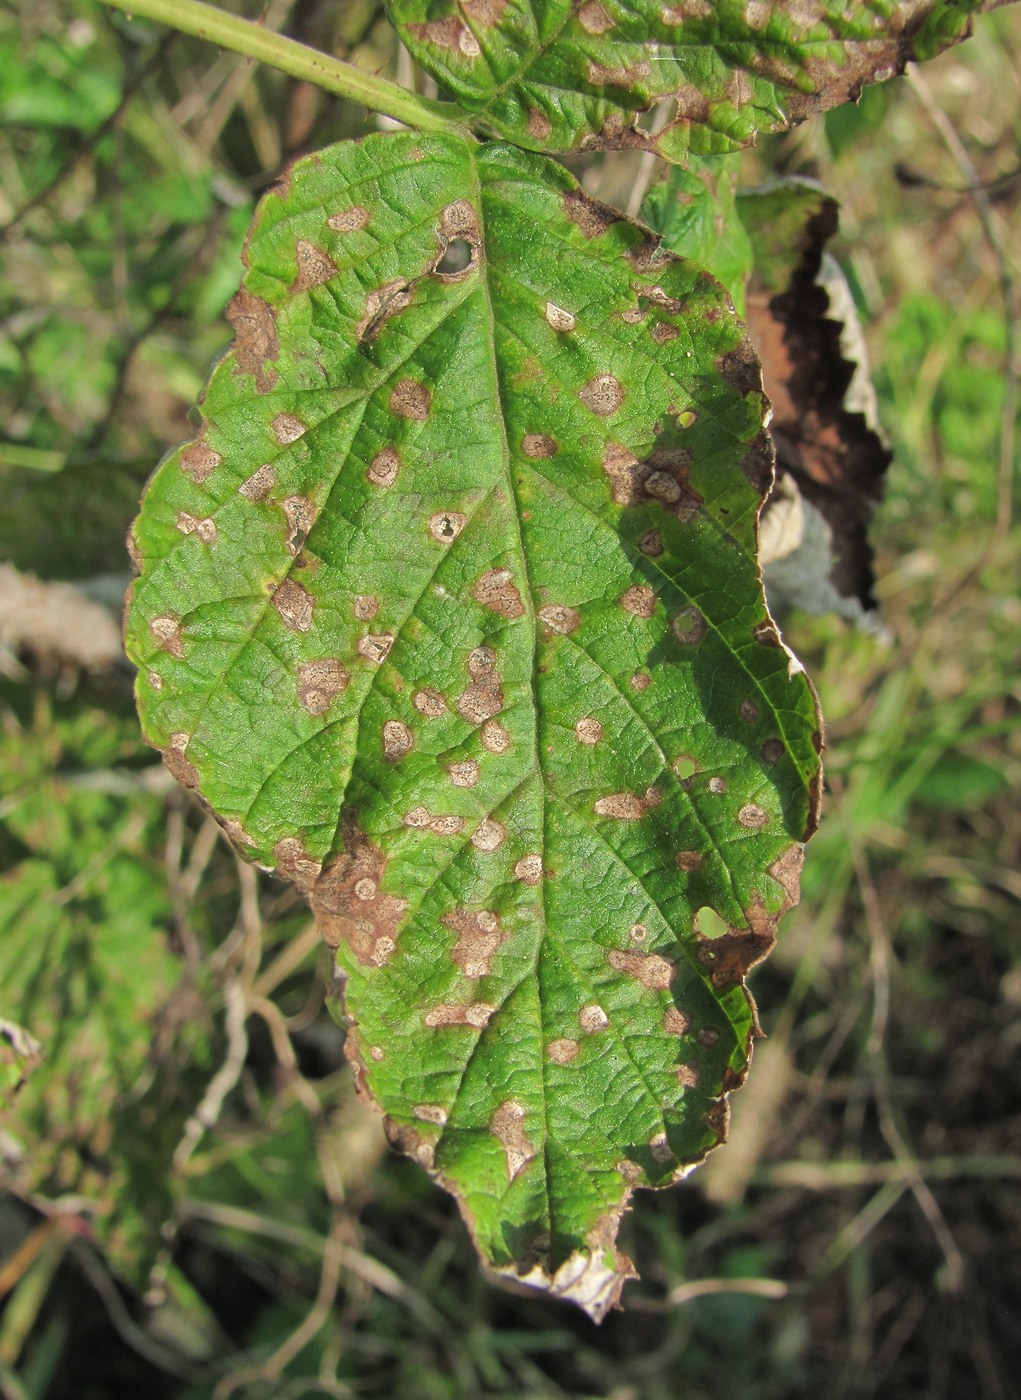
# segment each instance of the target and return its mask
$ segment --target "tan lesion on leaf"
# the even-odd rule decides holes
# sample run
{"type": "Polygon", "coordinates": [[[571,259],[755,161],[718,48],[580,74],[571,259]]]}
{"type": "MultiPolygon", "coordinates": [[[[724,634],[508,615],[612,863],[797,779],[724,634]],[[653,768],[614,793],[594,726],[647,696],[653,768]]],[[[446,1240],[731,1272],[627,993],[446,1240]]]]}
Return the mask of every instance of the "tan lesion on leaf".
{"type": "Polygon", "coordinates": [[[422,1104],[412,1107],[412,1116],[420,1121],[426,1122],[440,1127],[445,1126],[449,1116],[449,1111],[441,1105],[427,1104],[422,1104]]]}
{"type": "Polygon", "coordinates": [[[547,1058],[553,1063],[559,1065],[566,1065],[572,1063],[578,1056],[581,1048],[578,1041],[570,1038],[560,1038],[548,1042],[546,1049],[547,1058]]]}
{"type": "Polygon", "coordinates": [[[382,747],[384,759],[388,762],[395,763],[407,756],[414,746],[414,734],[408,725],[398,720],[387,720],[382,727],[382,747]]]}
{"type": "Polygon", "coordinates": [[[623,950],[611,950],[608,954],[608,961],[611,967],[635,979],[648,988],[662,990],[669,989],[675,972],[675,966],[672,961],[657,954],[647,954],[635,951],[623,950]]]}
{"type": "Polygon", "coordinates": [[[540,108],[533,106],[529,108],[526,132],[531,138],[544,141],[548,139],[552,133],[552,125],[547,115],[540,108]]]}
{"type": "Polygon", "coordinates": [[[158,649],[165,652],[178,659],[183,659],[183,645],[181,619],[167,615],[153,618],[149,625],[149,630],[158,649]]]}
{"type": "Polygon", "coordinates": [[[703,857],[697,850],[684,849],[677,852],[675,857],[678,868],[687,873],[695,873],[702,867],[703,857]]]}
{"type": "Polygon", "coordinates": [[[514,876],[528,886],[535,887],[541,883],[543,871],[542,857],[536,853],[532,853],[520,858],[514,866],[514,876]]]}
{"type": "Polygon", "coordinates": [[[620,600],[620,606],[627,612],[640,618],[649,619],[654,615],[656,603],[655,593],[649,585],[639,584],[631,587],[623,594],[620,600]]]}
{"type": "Polygon", "coordinates": [[[207,444],[201,435],[182,450],[179,459],[180,468],[197,484],[203,484],[222,463],[222,455],[207,444]]]}
{"type": "Polygon", "coordinates": [[[555,440],[544,434],[535,433],[525,435],[522,440],[522,450],[526,456],[534,460],[541,460],[553,457],[558,452],[558,445],[555,440]]]}
{"type": "Polygon", "coordinates": [[[624,390],[619,380],[612,374],[604,373],[595,376],[578,391],[578,397],[582,404],[594,414],[601,417],[611,416],[618,411],[624,400],[624,390]]]}
{"type": "Polygon", "coordinates": [[[370,594],[361,594],[355,596],[352,608],[354,617],[360,621],[372,621],[379,612],[380,604],[379,598],[370,594]]]}
{"type": "Polygon", "coordinates": [[[405,377],[398,381],[391,393],[389,401],[390,410],[397,416],[408,420],[422,422],[426,421],[429,415],[432,399],[431,393],[422,383],[409,377],[405,377]]]}
{"type": "Polygon", "coordinates": [[[663,1029],[666,1034],[674,1036],[687,1035],[691,1028],[691,1018],[687,1013],[675,1006],[667,1007],[663,1014],[663,1029]]]}
{"type": "Polygon", "coordinates": [[[367,293],[362,317],[355,329],[355,338],[359,345],[370,343],[376,339],[387,321],[411,305],[413,298],[413,283],[398,277],[367,293]]]}
{"type": "Polygon", "coordinates": [[[511,737],[508,731],[495,720],[490,719],[483,724],[481,734],[481,742],[483,747],[487,752],[499,755],[507,752],[511,744],[511,737]]]}
{"type": "Polygon", "coordinates": [[[587,745],[596,745],[603,737],[604,730],[602,724],[593,717],[583,717],[576,722],[574,729],[576,737],[580,743],[587,745]]]}
{"type": "Polygon", "coordinates": [[[768,813],[761,807],[753,803],[747,803],[739,809],[737,816],[738,823],[747,829],[754,830],[760,829],[768,824],[769,818],[768,813]]]}
{"type": "Polygon", "coordinates": [[[310,630],[313,622],[314,608],[313,598],[301,584],[291,578],[284,578],[273,591],[272,602],[285,626],[290,630],[296,632],[306,632],[310,630]]]}
{"type": "Polygon", "coordinates": [[[281,413],[275,416],[271,425],[273,434],[278,444],[285,446],[289,445],[301,438],[307,430],[307,426],[293,414],[281,413]]]}
{"type": "Polygon", "coordinates": [[[602,35],[613,28],[615,22],[598,0],[586,0],[578,12],[578,21],[586,33],[593,35],[602,35]]]}
{"type": "Polygon", "coordinates": [[[477,1001],[466,1004],[440,1003],[428,1010],[423,1016],[423,1023],[426,1027],[433,1028],[458,1025],[480,1030],[486,1027],[497,1009],[493,1004],[477,1001]]]}
{"type": "Polygon", "coordinates": [[[661,792],[654,786],[649,786],[643,795],[627,791],[611,794],[597,800],[594,805],[594,810],[597,815],[624,821],[638,821],[651,809],[659,805],[662,800],[661,792]]]}
{"type": "Polygon", "coordinates": [[[497,850],[504,842],[506,838],[506,829],[502,823],[490,817],[486,817],[480,821],[470,841],[475,849],[483,853],[491,853],[497,850]]]}
{"type": "Polygon", "coordinates": [[[500,680],[495,652],[490,647],[477,647],[470,652],[466,662],[471,683],[456,701],[456,708],[461,717],[471,724],[478,725],[490,720],[502,710],[504,705],[504,695],[500,680]]]}
{"type": "Polygon", "coordinates": [[[359,639],[356,650],[362,658],[374,665],[382,665],[394,643],[394,634],[382,633],[380,634],[368,634],[359,639]]]}
{"type": "Polygon", "coordinates": [[[186,752],[191,736],[186,733],[174,733],[169,736],[168,748],[163,753],[164,764],[179,783],[191,789],[196,789],[199,784],[199,774],[191,760],[187,758],[186,752]]]}
{"type": "Polygon", "coordinates": [[[439,249],[430,270],[443,283],[453,284],[465,280],[477,271],[482,248],[481,231],[477,213],[470,200],[460,199],[444,207],[440,214],[439,235],[439,249]],[[468,250],[468,261],[464,267],[451,271],[441,271],[450,244],[464,243],[468,250]]]}
{"type": "Polygon", "coordinates": [[[480,765],[475,760],[466,760],[451,764],[447,770],[451,781],[454,786],[462,788],[471,788],[476,786],[479,780],[480,772],[480,765]]]}
{"type": "Polygon", "coordinates": [[[374,456],[367,470],[367,479],[374,485],[384,488],[388,488],[393,485],[396,480],[401,464],[400,454],[395,448],[390,447],[383,449],[374,456]]]}
{"type": "Polygon", "coordinates": [[[564,211],[569,220],[576,225],[586,238],[594,238],[603,235],[612,225],[621,221],[624,217],[620,211],[591,198],[579,190],[571,190],[563,193],[562,200],[564,211]]]}
{"type": "Polygon", "coordinates": [[[609,1025],[609,1018],[603,1008],[597,1003],[589,1003],[581,1008],[579,1012],[579,1021],[583,1031],[587,1034],[597,1034],[605,1030],[609,1025]]]}
{"type": "Polygon", "coordinates": [[[298,239],[295,246],[297,274],[289,289],[292,295],[306,292],[327,282],[337,275],[337,267],[325,251],[307,239],[298,239]]]}
{"type": "Polygon", "coordinates": [[[412,698],[412,703],[417,711],[428,718],[438,718],[448,711],[444,697],[434,689],[424,688],[415,692],[412,698]]]}
{"type": "Polygon", "coordinates": [[[639,550],[648,557],[658,557],[662,555],[664,548],[661,530],[653,529],[644,534],[639,541],[639,550]]]}
{"type": "Polygon", "coordinates": [[[298,701],[309,714],[318,716],[326,713],[335,698],[344,692],[350,680],[349,673],[337,658],[323,658],[300,664],[298,668],[298,701]]]}
{"type": "Polygon", "coordinates": [[[673,1071],[680,1087],[694,1089],[698,1087],[701,1075],[696,1065],[682,1062],[673,1067],[673,1071]]]}
{"type": "Polygon", "coordinates": [[[359,231],[367,227],[371,218],[370,211],[363,206],[352,205],[329,216],[327,220],[328,227],[335,232],[344,233],[359,231]]]}
{"type": "Polygon", "coordinates": [[[568,635],[577,629],[581,623],[581,617],[578,611],[572,607],[562,604],[546,605],[539,610],[537,616],[549,633],[560,635],[568,635]]]}
{"type": "Polygon", "coordinates": [[[499,568],[487,571],[477,581],[472,591],[473,598],[482,606],[510,620],[523,616],[525,612],[525,607],[518,589],[513,580],[513,574],[509,569],[499,568]]]}
{"type": "Polygon", "coordinates": [[[677,641],[684,645],[689,646],[697,645],[705,637],[707,630],[706,620],[700,611],[693,606],[689,606],[675,615],[671,622],[671,629],[677,641]]]}
{"type": "Polygon", "coordinates": [[[575,315],[554,303],[547,301],[545,305],[545,318],[552,330],[561,333],[568,333],[574,331],[577,323],[575,315]]]}
{"type": "Polygon", "coordinates": [[[489,910],[474,911],[459,909],[446,914],[440,921],[457,933],[457,941],[451,953],[452,960],[460,967],[465,977],[475,981],[490,974],[491,959],[508,935],[501,929],[497,913],[489,910]]]}
{"type": "Polygon", "coordinates": [[[254,376],[256,392],[265,393],[272,389],[279,379],[278,371],[268,367],[267,362],[280,358],[280,346],[273,309],[266,301],[254,295],[242,286],[228,305],[226,315],[235,332],[234,356],[235,372],[254,376]]]}
{"type": "Polygon", "coordinates": [[[445,511],[433,515],[429,521],[429,532],[433,539],[442,544],[448,544],[458,537],[467,523],[467,516],[461,512],[451,511],[445,511]]]}
{"type": "Polygon", "coordinates": [[[396,951],[400,924],[409,909],[409,901],[383,891],[387,862],[386,857],[357,826],[353,817],[347,815],[342,824],[344,850],[330,861],[315,882],[311,902],[324,939],[333,948],[346,941],[360,963],[370,966],[382,966],[396,951]]]}
{"type": "Polygon", "coordinates": [[[407,26],[409,34],[414,38],[442,49],[457,52],[470,59],[480,56],[481,47],[471,30],[460,16],[455,15],[407,26]]]}
{"type": "Polygon", "coordinates": [[[311,892],[321,872],[321,863],[309,854],[301,840],[292,836],[278,840],[273,850],[277,873],[293,882],[298,889],[307,894],[311,892]]]}
{"type": "Polygon", "coordinates": [[[489,1121],[489,1130],[501,1143],[506,1153],[508,1180],[513,1181],[538,1154],[524,1131],[525,1107],[515,1100],[506,1100],[495,1111],[489,1121]]]}
{"type": "Polygon", "coordinates": [[[276,475],[271,465],[265,464],[260,467],[238,487],[238,493],[248,500],[255,502],[264,500],[276,485],[276,475]]]}
{"type": "Polygon", "coordinates": [[[193,534],[204,543],[211,545],[216,542],[218,535],[216,523],[212,518],[199,518],[182,511],[177,514],[176,527],[182,534],[187,535],[193,534]]]}
{"type": "Polygon", "coordinates": [[[301,495],[292,495],[280,502],[280,507],[287,523],[287,535],[284,543],[290,555],[295,556],[304,544],[316,518],[316,509],[314,504],[308,497],[301,495]]]}

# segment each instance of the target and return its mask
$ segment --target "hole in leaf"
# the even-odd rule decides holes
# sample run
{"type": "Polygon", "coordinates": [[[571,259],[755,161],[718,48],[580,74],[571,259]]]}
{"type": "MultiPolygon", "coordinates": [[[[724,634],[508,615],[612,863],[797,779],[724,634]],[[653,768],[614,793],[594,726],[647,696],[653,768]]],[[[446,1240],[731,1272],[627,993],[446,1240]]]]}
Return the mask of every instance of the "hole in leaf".
{"type": "Polygon", "coordinates": [[[695,926],[698,932],[707,938],[712,939],[718,938],[729,931],[727,923],[715,910],[708,906],[703,906],[697,912],[695,918],[695,926]]]}
{"type": "Polygon", "coordinates": [[[447,243],[444,253],[436,266],[435,271],[442,275],[455,275],[468,268],[472,260],[473,251],[471,243],[464,239],[454,239],[447,243]]]}
{"type": "Polygon", "coordinates": [[[674,765],[674,770],[678,778],[683,782],[688,780],[696,774],[698,770],[698,765],[694,758],[687,756],[680,756],[675,761],[674,765]]]}

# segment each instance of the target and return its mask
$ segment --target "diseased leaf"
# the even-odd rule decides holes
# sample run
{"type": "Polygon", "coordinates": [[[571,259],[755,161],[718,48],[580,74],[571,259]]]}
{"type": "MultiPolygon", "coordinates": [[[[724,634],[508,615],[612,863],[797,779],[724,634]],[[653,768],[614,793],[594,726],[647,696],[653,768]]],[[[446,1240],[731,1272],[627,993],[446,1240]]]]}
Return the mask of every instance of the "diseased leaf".
{"type": "Polygon", "coordinates": [[[736,202],[742,157],[738,154],[703,158],[691,154],[686,166],[667,166],[665,176],[649,190],[641,210],[641,217],[663,240],[668,249],[695,262],[713,273],[729,291],[739,313],[743,315],[746,282],[752,270],[753,256],[748,232],[737,213],[736,202]]]}
{"type": "Polygon", "coordinates": [[[759,131],[777,131],[857,96],[863,85],[899,74],[910,59],[927,59],[969,35],[972,15],[994,7],[996,0],[873,0],[868,5],[844,0],[729,1],[707,0],[386,0],[386,10],[414,57],[476,118],[479,128],[536,150],[648,148],[671,160],[685,160],[687,153],[718,154],[748,145],[759,131]],[[667,97],[677,102],[670,121],[658,133],[639,129],[635,117],[667,97]]]}
{"type": "Polygon", "coordinates": [[[748,288],[746,314],[750,334],[763,361],[765,386],[774,410],[770,430],[776,445],[778,469],[795,483],[799,510],[817,513],[814,521],[803,522],[807,559],[814,551],[819,557],[818,577],[799,588],[796,571],[777,578],[777,586],[800,605],[834,607],[852,617],[874,607],[872,556],[867,533],[892,455],[879,433],[865,347],[852,298],[839,268],[823,251],[838,226],[838,204],[812,182],[794,179],[739,195],[736,206],[753,245],[755,270],[748,288]]]}
{"type": "Polygon", "coordinates": [[[725,1093],[743,1079],[757,1022],[742,977],[772,946],[777,917],[796,900],[801,843],[815,824],[818,722],[812,691],[765,612],[754,556],[757,512],[771,475],[757,364],[723,289],[701,269],[663,253],[645,230],[586,197],[561,166],[518,150],[443,137],[388,132],[306,158],[260,205],[246,248],[246,281],[230,307],[238,340],[209,380],[200,435],[168,458],[152,482],[131,543],[140,572],[127,626],[145,729],[175,775],[214,809],[243,851],[304,889],[347,977],[348,1050],[361,1088],[385,1109],[391,1137],[457,1196],[483,1256],[495,1269],[572,1299],[601,1318],[632,1271],[613,1241],[633,1187],[669,1184],[725,1135],[725,1093]]]}

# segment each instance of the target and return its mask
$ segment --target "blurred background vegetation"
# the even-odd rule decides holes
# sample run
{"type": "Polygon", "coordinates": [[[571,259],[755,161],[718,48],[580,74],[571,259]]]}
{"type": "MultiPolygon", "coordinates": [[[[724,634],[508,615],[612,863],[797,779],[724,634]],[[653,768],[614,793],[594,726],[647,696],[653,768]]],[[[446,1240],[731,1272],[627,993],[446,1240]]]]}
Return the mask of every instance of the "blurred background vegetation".
{"type": "MultiPolygon", "coordinates": [[[[839,255],[866,325],[884,425],[897,453],[874,532],[884,635],[870,636],[832,618],[788,617],[787,635],[814,675],[828,719],[828,795],[824,825],[809,851],[804,897],[753,984],[767,1038],[736,1110],[731,1144],[681,1188],[639,1196],[623,1236],[643,1275],[601,1330],[559,1304],[498,1290],[481,1277],[455,1209],[415,1166],[388,1155],[377,1119],[355,1101],[328,1001],[337,994],[303,905],[279,884],[239,863],[214,825],[141,745],[110,619],[128,578],[122,540],[147,474],[166,447],[189,436],[188,408],[229,337],[222,312],[240,277],[239,249],[257,197],[294,155],[366,129],[366,113],[268,70],[80,0],[0,0],[0,1021],[0,1089],[12,1104],[0,1121],[0,1394],[6,1400],[348,1396],[774,1400],[796,1396],[1021,1396],[1021,948],[1017,935],[1021,882],[1018,530],[1011,517],[1021,206],[1021,13],[1011,9],[978,21],[976,39],[923,70],[924,84],[894,83],[749,155],[749,182],[779,170],[813,174],[843,203],[839,255]],[[77,583],[75,592],[38,590],[24,574],[77,583]],[[969,159],[985,191],[982,208],[967,191],[969,159]]],[[[372,0],[245,0],[241,12],[372,69],[416,80],[372,0]]],[[[604,187],[621,177],[594,158],[585,179],[604,187]]]]}

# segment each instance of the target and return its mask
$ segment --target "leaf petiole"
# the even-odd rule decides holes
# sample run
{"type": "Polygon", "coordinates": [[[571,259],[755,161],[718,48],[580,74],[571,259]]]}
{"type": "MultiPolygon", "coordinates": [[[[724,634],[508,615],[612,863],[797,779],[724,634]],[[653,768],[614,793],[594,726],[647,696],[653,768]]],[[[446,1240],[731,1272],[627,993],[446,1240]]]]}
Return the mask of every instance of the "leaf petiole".
{"type": "Polygon", "coordinates": [[[420,96],[380,77],[366,73],[350,64],[198,0],[102,0],[106,4],[129,14],[162,23],[269,65],[421,131],[468,134],[464,125],[452,114],[458,109],[420,96]]]}

